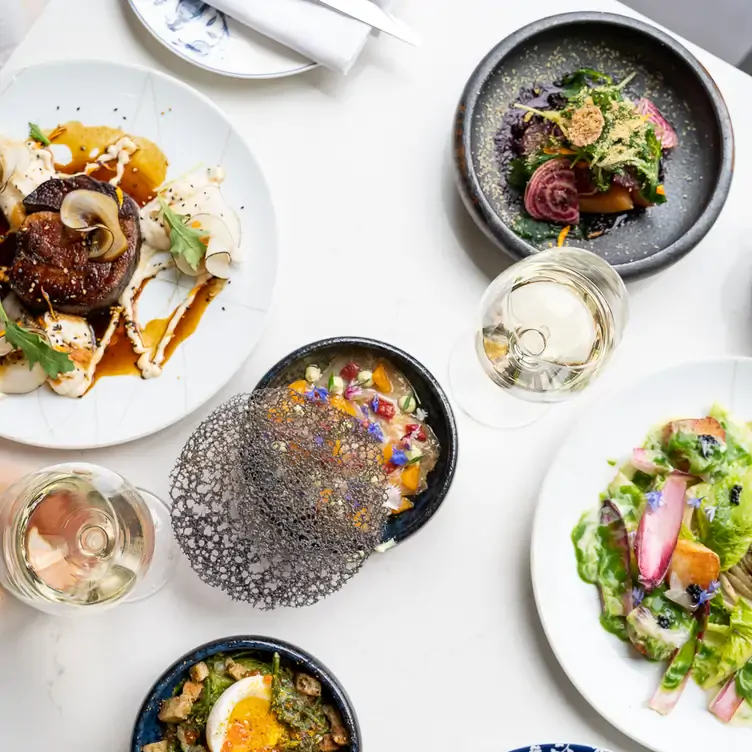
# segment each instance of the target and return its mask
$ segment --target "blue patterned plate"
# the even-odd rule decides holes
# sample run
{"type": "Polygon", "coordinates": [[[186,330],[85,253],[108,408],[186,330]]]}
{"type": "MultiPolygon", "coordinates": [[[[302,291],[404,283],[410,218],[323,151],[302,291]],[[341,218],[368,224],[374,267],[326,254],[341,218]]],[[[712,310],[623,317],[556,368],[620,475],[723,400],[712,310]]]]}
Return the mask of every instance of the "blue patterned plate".
{"type": "Polygon", "coordinates": [[[241,78],[276,78],[298,74],[316,67],[316,63],[238,23],[200,0],[128,0],[136,15],[155,38],[173,52],[187,61],[217,74],[241,78]]]}
{"type": "Polygon", "coordinates": [[[523,747],[513,751],[515,752],[609,752],[602,748],[597,748],[585,745],[560,743],[549,743],[547,744],[535,744],[528,747],[523,747]]]}

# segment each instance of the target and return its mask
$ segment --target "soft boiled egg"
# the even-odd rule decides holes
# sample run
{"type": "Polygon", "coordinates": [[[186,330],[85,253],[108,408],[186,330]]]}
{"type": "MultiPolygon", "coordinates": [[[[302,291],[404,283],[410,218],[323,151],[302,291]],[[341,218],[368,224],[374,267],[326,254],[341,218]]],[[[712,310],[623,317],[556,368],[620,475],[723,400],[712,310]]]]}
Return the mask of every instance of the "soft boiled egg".
{"type": "Polygon", "coordinates": [[[217,700],[207,720],[206,737],[210,752],[258,752],[275,747],[285,734],[285,730],[271,710],[271,677],[258,675],[242,679],[231,686],[217,700]]]}

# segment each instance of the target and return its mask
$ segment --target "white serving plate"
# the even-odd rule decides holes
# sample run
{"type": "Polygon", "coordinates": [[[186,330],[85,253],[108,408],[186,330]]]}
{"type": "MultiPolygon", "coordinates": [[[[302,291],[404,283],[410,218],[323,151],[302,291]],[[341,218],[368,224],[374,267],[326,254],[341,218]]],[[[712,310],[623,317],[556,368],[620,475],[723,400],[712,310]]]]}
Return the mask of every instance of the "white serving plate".
{"type": "MultiPolygon", "coordinates": [[[[183,418],[219,391],[243,364],[260,338],[271,302],[277,271],[277,241],[272,201],[264,176],[245,142],[211,100],[173,78],[147,69],[100,61],[72,61],[29,67],[16,74],[0,94],[0,133],[17,138],[27,137],[29,121],[46,127],[76,119],[90,125],[111,125],[155,141],[169,159],[168,181],[202,164],[225,166],[227,175],[221,189],[242,220],[244,263],[233,268],[231,282],[208,307],[196,331],[178,347],[159,378],[144,380],[131,376],[102,378],[83,398],[76,400],[59,396],[46,387],[26,395],[10,395],[0,399],[0,436],[23,443],[53,448],[82,449],[119,444],[151,434],[183,418]]],[[[192,283],[169,272],[149,283],[139,303],[139,319],[142,323],[169,315],[192,283]]]]}
{"type": "Polygon", "coordinates": [[[600,605],[597,589],[579,579],[570,534],[585,509],[598,505],[598,498],[617,471],[607,460],[626,461],[633,448],[641,445],[649,429],[661,421],[682,417],[703,417],[715,401],[727,407],[739,420],[752,420],[752,359],[729,357],[685,363],[651,375],[594,406],[583,418],[578,420],[544,480],[536,512],[531,549],[532,578],[539,615],[552,648],[568,677],[596,711],[621,731],[655,752],[707,752],[713,750],[748,752],[752,743],[752,729],[721,723],[707,711],[708,695],[690,679],[676,709],[664,718],[646,706],[658,684],[666,664],[656,664],[640,658],[631,647],[605,631],[599,623],[600,605]]]}

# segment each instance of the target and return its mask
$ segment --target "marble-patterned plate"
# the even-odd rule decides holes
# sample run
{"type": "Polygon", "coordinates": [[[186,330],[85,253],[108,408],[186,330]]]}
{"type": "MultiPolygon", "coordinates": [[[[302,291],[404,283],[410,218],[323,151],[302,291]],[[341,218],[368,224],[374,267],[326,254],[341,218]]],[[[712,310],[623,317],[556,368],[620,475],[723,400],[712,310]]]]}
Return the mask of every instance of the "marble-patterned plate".
{"type": "Polygon", "coordinates": [[[704,752],[717,749],[726,752],[742,752],[750,749],[750,729],[722,723],[707,710],[709,696],[690,679],[678,704],[666,718],[648,708],[648,702],[658,685],[666,665],[641,659],[631,645],[606,632],[599,623],[600,603],[597,589],[579,579],[571,533],[584,511],[597,505],[599,496],[617,472],[609,461],[622,465],[654,425],[676,418],[703,416],[716,401],[741,421],[752,420],[752,358],[724,357],[683,363],[641,378],[636,383],[598,402],[574,424],[543,482],[534,521],[531,555],[532,581],[540,618],[551,647],[570,680],[596,711],[621,731],[654,752],[704,752]]]}
{"type": "MultiPolygon", "coordinates": [[[[221,189],[241,220],[244,262],[233,269],[231,280],[206,310],[195,332],[180,345],[159,378],[145,380],[132,376],[103,377],[81,400],[58,396],[45,386],[27,395],[10,395],[0,399],[0,436],[26,444],[65,449],[82,449],[119,444],[151,434],[185,417],[220,390],[245,361],[260,338],[270,305],[277,273],[277,244],[273,205],[266,181],[247,145],[219,109],[210,100],[174,78],[147,69],[102,61],[67,61],[29,67],[11,76],[0,93],[0,134],[15,138],[26,138],[30,121],[45,128],[76,119],[88,125],[111,125],[153,140],[165,153],[169,162],[168,179],[176,178],[201,164],[225,166],[227,176],[221,189]]],[[[167,316],[183,299],[192,282],[167,271],[148,285],[139,301],[139,319],[142,323],[167,316]]]]}
{"type": "Polygon", "coordinates": [[[241,78],[276,78],[294,75],[318,67],[316,63],[239,23],[200,0],[129,0],[132,9],[151,34],[167,48],[187,61],[217,74],[241,78]]]}

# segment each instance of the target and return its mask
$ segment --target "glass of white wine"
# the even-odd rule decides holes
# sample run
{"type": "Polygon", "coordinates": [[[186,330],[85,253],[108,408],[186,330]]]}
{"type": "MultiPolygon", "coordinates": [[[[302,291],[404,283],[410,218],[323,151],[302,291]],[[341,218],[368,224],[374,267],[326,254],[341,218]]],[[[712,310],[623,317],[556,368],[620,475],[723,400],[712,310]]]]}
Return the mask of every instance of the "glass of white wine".
{"type": "Polygon", "coordinates": [[[495,428],[515,428],[531,424],[546,411],[549,403],[563,401],[576,395],[600,374],[621,340],[628,318],[628,297],[626,287],[617,272],[605,261],[589,251],[568,247],[542,251],[509,267],[492,282],[482,297],[479,320],[472,334],[462,338],[453,351],[450,362],[450,383],[456,400],[465,412],[480,423],[495,428]]]}
{"type": "Polygon", "coordinates": [[[169,508],[153,494],[134,487],[118,474],[105,468],[87,463],[66,463],[42,469],[17,480],[0,497],[0,585],[29,605],[52,614],[69,615],[99,611],[126,600],[139,600],[155,593],[172,577],[179,550],[172,533],[169,508]]]}

